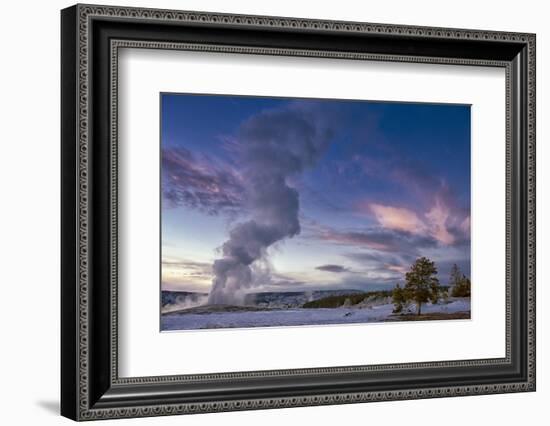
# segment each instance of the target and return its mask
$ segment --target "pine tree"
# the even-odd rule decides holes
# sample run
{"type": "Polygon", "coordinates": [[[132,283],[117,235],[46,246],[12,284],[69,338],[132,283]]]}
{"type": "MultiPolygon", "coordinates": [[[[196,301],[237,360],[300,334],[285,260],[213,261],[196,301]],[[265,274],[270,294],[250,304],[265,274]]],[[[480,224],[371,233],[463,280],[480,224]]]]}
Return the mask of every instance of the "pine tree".
{"type": "Polygon", "coordinates": [[[462,276],[459,282],[453,287],[452,292],[452,296],[455,297],[471,297],[471,284],[470,279],[463,275],[462,276]]]}
{"type": "Polygon", "coordinates": [[[459,284],[461,279],[462,279],[463,275],[458,267],[456,263],[452,266],[450,273],[449,286],[453,287],[459,284]]]}
{"type": "Polygon", "coordinates": [[[454,297],[470,297],[471,291],[471,286],[470,279],[468,278],[461,272],[455,263],[451,269],[449,284],[452,288],[451,295],[454,297]]]}
{"type": "Polygon", "coordinates": [[[407,302],[405,293],[403,287],[402,289],[398,283],[394,289],[393,288],[392,295],[392,301],[394,305],[394,308],[393,313],[400,313],[403,309],[404,305],[407,302]]]}
{"type": "Polygon", "coordinates": [[[429,301],[436,302],[439,296],[440,285],[437,276],[437,270],[434,262],[425,257],[421,257],[415,261],[410,270],[410,271],[405,274],[406,282],[404,289],[405,297],[408,300],[413,300],[417,306],[417,314],[421,315],[421,304],[429,301]]]}

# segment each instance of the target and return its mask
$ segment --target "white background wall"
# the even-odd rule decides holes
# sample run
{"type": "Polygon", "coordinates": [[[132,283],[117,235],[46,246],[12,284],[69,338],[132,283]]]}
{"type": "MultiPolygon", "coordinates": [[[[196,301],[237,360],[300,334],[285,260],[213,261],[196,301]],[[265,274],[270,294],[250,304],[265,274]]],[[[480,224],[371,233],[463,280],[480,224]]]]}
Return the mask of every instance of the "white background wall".
{"type": "MultiPolygon", "coordinates": [[[[3,424],[69,424],[68,420],[58,416],[59,392],[59,29],[59,10],[72,3],[58,0],[45,2],[13,1],[3,3],[1,16],[0,115],[0,325],[0,418],[3,424]]],[[[112,1],[104,0],[104,4],[120,4],[136,6],[392,23],[533,32],[537,33],[537,67],[538,147],[537,151],[538,281],[538,391],[534,393],[307,408],[202,415],[178,417],[109,421],[101,424],[124,424],[251,425],[300,424],[331,425],[340,423],[430,425],[462,425],[483,422],[504,425],[547,423],[550,396],[550,376],[548,343],[550,339],[550,317],[543,305],[549,294],[546,285],[550,277],[550,239],[548,219],[550,215],[550,178],[548,138],[550,127],[545,119],[550,113],[548,82],[550,74],[550,34],[544,2],[539,0],[509,1],[484,1],[466,0],[448,3],[430,0],[369,2],[342,0],[332,2],[285,0],[254,1],[248,0],[210,0],[112,1]]]]}

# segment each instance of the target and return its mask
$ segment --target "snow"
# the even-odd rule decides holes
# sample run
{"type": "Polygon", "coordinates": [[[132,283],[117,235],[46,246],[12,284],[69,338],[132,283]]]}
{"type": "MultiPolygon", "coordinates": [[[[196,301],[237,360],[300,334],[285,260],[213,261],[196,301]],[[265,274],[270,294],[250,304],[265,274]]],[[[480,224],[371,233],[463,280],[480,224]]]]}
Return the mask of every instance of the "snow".
{"type": "MultiPolygon", "coordinates": [[[[289,309],[277,309],[257,311],[215,312],[204,314],[177,314],[161,316],[161,331],[180,330],[188,330],[226,328],[239,328],[285,326],[314,325],[347,324],[377,322],[382,322],[390,318],[394,308],[392,304],[383,304],[362,309],[354,308],[333,308],[303,309],[299,308],[289,309]]],[[[422,313],[450,313],[470,311],[470,299],[455,299],[446,304],[426,304],[422,306],[422,313]]]]}

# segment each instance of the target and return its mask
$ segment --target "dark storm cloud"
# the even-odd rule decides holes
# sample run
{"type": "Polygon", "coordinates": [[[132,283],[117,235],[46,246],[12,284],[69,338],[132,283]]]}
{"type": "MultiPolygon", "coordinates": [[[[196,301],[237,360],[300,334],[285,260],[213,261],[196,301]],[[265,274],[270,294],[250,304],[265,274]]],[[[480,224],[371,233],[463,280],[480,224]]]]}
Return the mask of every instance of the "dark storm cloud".
{"type": "Polygon", "coordinates": [[[328,272],[339,273],[347,272],[351,271],[347,268],[341,265],[331,264],[325,264],[327,265],[322,265],[315,268],[315,269],[328,272]]]}
{"type": "Polygon", "coordinates": [[[241,178],[237,172],[227,165],[223,164],[218,164],[207,158],[199,158],[184,148],[165,148],[162,152],[163,196],[164,200],[174,205],[184,205],[211,215],[216,215],[222,212],[229,212],[233,213],[241,209],[243,188],[241,178]]]}

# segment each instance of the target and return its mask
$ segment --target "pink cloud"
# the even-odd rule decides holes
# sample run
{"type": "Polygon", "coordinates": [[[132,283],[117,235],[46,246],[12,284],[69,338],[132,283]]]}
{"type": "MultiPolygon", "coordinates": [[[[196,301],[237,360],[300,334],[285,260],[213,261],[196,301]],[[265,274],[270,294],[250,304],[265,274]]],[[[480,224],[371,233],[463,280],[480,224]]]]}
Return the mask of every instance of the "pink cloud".
{"type": "Polygon", "coordinates": [[[371,203],[369,206],[372,212],[381,226],[388,229],[408,232],[417,234],[425,231],[426,229],[425,225],[418,217],[414,211],[404,208],[393,207],[380,204],[371,203]]]}
{"type": "Polygon", "coordinates": [[[402,265],[386,264],[385,263],[384,267],[389,270],[395,272],[402,273],[400,274],[404,274],[409,270],[404,266],[402,265]]]}
{"type": "MultiPolygon", "coordinates": [[[[420,216],[412,210],[402,207],[398,207],[374,203],[364,203],[359,206],[359,211],[363,213],[368,212],[372,213],[380,226],[386,229],[397,231],[402,231],[419,235],[429,235],[441,244],[450,245],[456,241],[455,237],[451,232],[449,226],[452,223],[456,223],[457,218],[452,216],[450,209],[441,197],[436,197],[435,201],[431,208],[422,216],[420,216]]],[[[460,222],[460,229],[465,232],[469,232],[469,216],[460,222]]]]}
{"type": "Polygon", "coordinates": [[[435,204],[425,215],[428,221],[430,235],[440,242],[446,245],[454,244],[455,238],[447,228],[447,221],[450,216],[449,208],[437,197],[435,204]]]}

